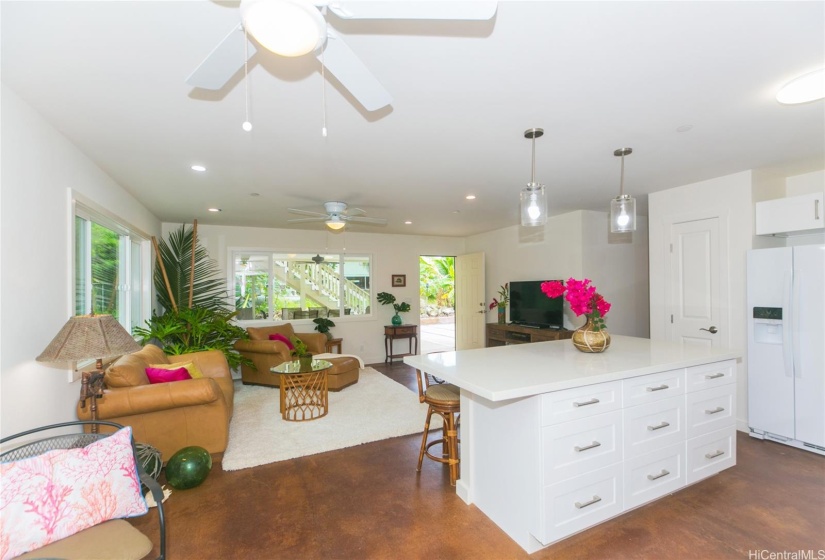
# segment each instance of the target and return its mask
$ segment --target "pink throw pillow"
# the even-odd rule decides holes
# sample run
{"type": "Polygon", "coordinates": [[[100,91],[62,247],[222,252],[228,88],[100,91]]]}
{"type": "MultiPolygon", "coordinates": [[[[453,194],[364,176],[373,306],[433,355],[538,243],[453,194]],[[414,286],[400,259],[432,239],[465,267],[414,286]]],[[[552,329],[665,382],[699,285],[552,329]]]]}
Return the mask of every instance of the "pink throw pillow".
{"type": "Polygon", "coordinates": [[[142,495],[131,443],[131,427],[125,427],[108,437],[83,448],[50,451],[36,457],[0,464],[0,477],[3,481],[3,491],[0,495],[0,533],[4,536],[0,556],[5,560],[46,545],[108,520],[145,514],[149,510],[142,495]]]}
{"type": "Polygon", "coordinates": [[[288,347],[290,351],[294,350],[294,346],[292,342],[285,336],[279,333],[274,334],[270,334],[268,338],[271,340],[277,340],[285,343],[288,347]]]}
{"type": "Polygon", "coordinates": [[[181,367],[174,369],[168,369],[152,367],[147,367],[145,370],[150,383],[151,384],[163,383],[177,381],[193,379],[185,367],[181,367]]]}

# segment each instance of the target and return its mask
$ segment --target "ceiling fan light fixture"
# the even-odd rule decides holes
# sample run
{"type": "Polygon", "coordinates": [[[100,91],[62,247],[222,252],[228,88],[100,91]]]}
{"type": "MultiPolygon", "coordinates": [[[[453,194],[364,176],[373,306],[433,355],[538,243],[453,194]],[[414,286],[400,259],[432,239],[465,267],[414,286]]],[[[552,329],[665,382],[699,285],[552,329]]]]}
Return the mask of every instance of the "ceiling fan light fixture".
{"type": "Polygon", "coordinates": [[[240,7],[241,18],[245,29],[264,48],[282,56],[297,57],[317,50],[326,41],[326,22],[318,9],[310,2],[303,0],[242,0],[240,7]]]}
{"type": "Polygon", "coordinates": [[[325,222],[326,226],[333,230],[339,230],[345,228],[346,222],[342,220],[338,216],[334,216],[325,222]]]}
{"type": "Polygon", "coordinates": [[[532,166],[531,181],[520,192],[521,226],[538,226],[546,224],[547,218],[547,204],[545,186],[535,182],[535,139],[541,137],[544,133],[543,129],[539,128],[534,128],[525,130],[524,137],[532,140],[532,166]]]}
{"type": "Polygon", "coordinates": [[[624,163],[624,156],[632,154],[632,148],[622,148],[614,151],[614,156],[622,158],[621,166],[620,193],[617,197],[611,200],[610,209],[610,229],[611,233],[617,233],[632,232],[636,230],[636,207],[635,200],[629,195],[623,193],[624,163]]]}

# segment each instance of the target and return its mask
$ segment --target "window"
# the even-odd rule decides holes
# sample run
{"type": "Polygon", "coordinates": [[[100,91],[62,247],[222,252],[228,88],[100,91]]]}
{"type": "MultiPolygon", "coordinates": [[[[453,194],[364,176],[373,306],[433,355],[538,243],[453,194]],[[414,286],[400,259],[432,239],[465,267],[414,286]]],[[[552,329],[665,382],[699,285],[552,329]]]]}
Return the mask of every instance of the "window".
{"type": "Polygon", "coordinates": [[[364,255],[340,254],[312,255],[308,254],[232,251],[234,278],[235,306],[240,320],[268,319],[273,320],[289,320],[369,314],[371,302],[371,257],[364,255]]]}
{"type": "Polygon", "coordinates": [[[74,224],[74,314],[112,314],[130,333],[135,326],[144,324],[151,313],[149,247],[146,237],[138,234],[114,220],[76,201],[74,224]]]}

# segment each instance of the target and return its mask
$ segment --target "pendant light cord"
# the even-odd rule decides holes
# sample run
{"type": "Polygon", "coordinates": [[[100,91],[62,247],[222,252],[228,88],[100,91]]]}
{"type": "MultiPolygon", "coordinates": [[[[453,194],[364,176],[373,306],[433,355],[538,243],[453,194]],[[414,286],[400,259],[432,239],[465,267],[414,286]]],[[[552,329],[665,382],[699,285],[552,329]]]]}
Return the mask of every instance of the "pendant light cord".
{"type": "Polygon", "coordinates": [[[532,158],[531,179],[531,185],[535,185],[535,135],[533,135],[532,140],[532,158]]]}
{"type": "Polygon", "coordinates": [[[623,196],[623,188],[624,166],[624,153],[622,153],[621,158],[621,164],[620,185],[620,197],[623,196]]]}
{"type": "Polygon", "coordinates": [[[249,117],[249,111],[250,99],[248,77],[248,64],[249,54],[248,50],[249,42],[246,26],[244,26],[245,43],[244,46],[245,53],[244,62],[244,74],[245,96],[245,120],[242,128],[247,131],[251,130],[251,123],[249,117]]]}
{"type": "MultiPolygon", "coordinates": [[[[321,67],[322,81],[322,136],[327,138],[326,115],[326,97],[325,62],[324,54],[325,50],[325,45],[321,53],[321,61],[322,69],[321,67]]],[[[329,36],[327,33],[327,41],[329,40],[329,36]]]]}

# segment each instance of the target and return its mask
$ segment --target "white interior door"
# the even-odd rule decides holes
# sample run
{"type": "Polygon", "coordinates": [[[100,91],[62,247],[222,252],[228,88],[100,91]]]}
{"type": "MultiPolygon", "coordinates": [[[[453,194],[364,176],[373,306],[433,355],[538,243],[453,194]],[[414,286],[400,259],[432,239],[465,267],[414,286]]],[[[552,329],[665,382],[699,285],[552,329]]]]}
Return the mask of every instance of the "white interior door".
{"type": "Polygon", "coordinates": [[[670,317],[670,340],[677,342],[710,346],[727,346],[729,337],[727,330],[727,311],[728,307],[727,280],[724,274],[726,259],[720,239],[720,220],[716,217],[670,223],[669,279],[666,295],[670,317]]]}
{"type": "Polygon", "coordinates": [[[455,260],[456,350],[463,350],[485,347],[485,319],[486,315],[485,296],[485,265],[484,252],[457,256],[455,260]]]}

